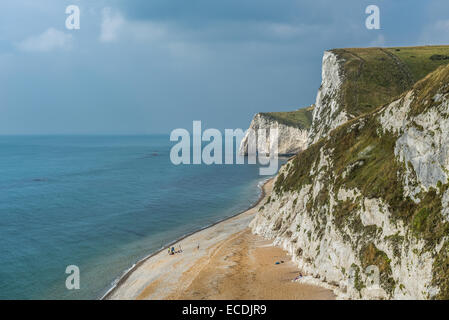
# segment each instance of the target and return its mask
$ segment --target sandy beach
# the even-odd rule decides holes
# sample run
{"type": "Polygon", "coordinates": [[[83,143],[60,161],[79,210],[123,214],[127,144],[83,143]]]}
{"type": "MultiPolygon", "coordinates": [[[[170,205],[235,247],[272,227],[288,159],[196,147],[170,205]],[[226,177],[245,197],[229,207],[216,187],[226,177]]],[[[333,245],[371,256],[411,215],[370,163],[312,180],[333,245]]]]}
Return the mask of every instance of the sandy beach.
{"type": "Polygon", "coordinates": [[[262,299],[336,299],[332,291],[321,287],[304,284],[292,281],[300,272],[285,251],[272,245],[272,242],[252,234],[248,226],[256,213],[260,205],[271,193],[273,181],[269,180],[263,187],[263,196],[255,206],[240,214],[186,237],[173,245],[179,252],[173,255],[169,255],[166,249],[140,262],[120,280],[116,287],[106,295],[104,299],[133,299],[142,300],[149,299],[153,300],[172,299],[249,299],[253,300],[262,299]]]}

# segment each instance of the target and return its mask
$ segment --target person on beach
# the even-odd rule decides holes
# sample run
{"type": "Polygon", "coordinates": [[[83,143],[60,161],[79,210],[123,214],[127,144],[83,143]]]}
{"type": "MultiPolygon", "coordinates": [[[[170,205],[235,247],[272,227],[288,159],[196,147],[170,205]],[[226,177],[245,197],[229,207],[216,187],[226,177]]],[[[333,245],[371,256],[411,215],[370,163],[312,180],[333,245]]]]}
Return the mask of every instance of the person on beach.
{"type": "Polygon", "coordinates": [[[293,280],[296,281],[297,281],[303,277],[302,273],[301,273],[293,280]]]}

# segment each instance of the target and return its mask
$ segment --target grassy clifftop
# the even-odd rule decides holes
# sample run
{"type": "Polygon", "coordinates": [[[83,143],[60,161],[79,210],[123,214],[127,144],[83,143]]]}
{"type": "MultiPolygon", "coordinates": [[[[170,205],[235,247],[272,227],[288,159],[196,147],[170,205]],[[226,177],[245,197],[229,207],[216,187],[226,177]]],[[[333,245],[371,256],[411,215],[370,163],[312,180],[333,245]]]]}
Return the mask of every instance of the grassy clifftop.
{"type": "Polygon", "coordinates": [[[371,48],[351,48],[330,50],[343,61],[342,70],[345,80],[342,87],[340,105],[349,115],[358,116],[370,111],[379,106],[389,102],[394,98],[411,88],[414,84],[439,67],[449,63],[449,46],[428,46],[424,47],[371,48]]]}
{"type": "Polygon", "coordinates": [[[279,112],[259,113],[263,116],[284,124],[290,126],[297,127],[302,129],[306,129],[310,128],[312,122],[312,118],[313,106],[305,108],[299,109],[295,111],[285,112],[279,112]]]}
{"type": "MultiPolygon", "coordinates": [[[[368,113],[376,108],[389,102],[412,88],[415,83],[437,69],[439,66],[449,64],[449,46],[423,46],[418,47],[370,48],[356,48],[334,49],[330,51],[337,55],[339,59],[343,81],[339,96],[334,98],[338,100],[340,111],[344,111],[352,118],[368,113]]],[[[260,115],[286,125],[308,130],[312,124],[312,115],[314,106],[310,107],[288,112],[276,112],[260,113],[260,115]]]]}
{"type": "Polygon", "coordinates": [[[387,50],[399,58],[409,69],[413,77],[414,82],[415,82],[423,78],[430,73],[438,68],[438,67],[449,63],[449,46],[423,46],[421,47],[404,47],[388,48],[387,50]]]}

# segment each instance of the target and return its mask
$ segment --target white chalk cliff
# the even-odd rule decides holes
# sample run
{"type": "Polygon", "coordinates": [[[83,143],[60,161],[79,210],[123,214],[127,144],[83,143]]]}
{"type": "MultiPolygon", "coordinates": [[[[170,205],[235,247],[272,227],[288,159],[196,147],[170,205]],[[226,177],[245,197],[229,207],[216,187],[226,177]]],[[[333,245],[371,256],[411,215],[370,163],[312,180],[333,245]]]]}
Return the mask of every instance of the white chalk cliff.
{"type": "Polygon", "coordinates": [[[345,110],[341,110],[339,95],[342,94],[340,90],[343,83],[342,62],[337,56],[337,55],[329,51],[326,51],[323,56],[322,67],[322,83],[317,95],[313,116],[312,125],[309,133],[308,142],[310,144],[317,142],[320,138],[324,136],[329,132],[347,121],[348,117],[345,110]]]}
{"type": "MultiPolygon", "coordinates": [[[[345,79],[340,58],[332,52],[325,52],[323,60],[322,84],[317,97],[312,124],[306,142],[302,132],[297,134],[298,145],[294,148],[294,139],[290,139],[283,151],[305,150],[286,163],[277,174],[272,195],[263,205],[250,225],[253,232],[274,240],[291,254],[293,260],[307,275],[299,281],[324,284],[334,289],[338,297],[350,299],[446,299],[449,295],[449,67],[440,67],[393,101],[359,117],[350,116],[339,104],[340,88],[345,79]]],[[[251,124],[254,128],[273,125],[257,115],[251,124]]]]}
{"type": "MultiPolygon", "coordinates": [[[[273,142],[270,138],[270,129],[278,129],[278,136],[277,155],[293,155],[306,149],[308,142],[308,126],[290,121],[282,121],[282,118],[273,117],[272,113],[259,113],[254,116],[251,122],[250,126],[241,142],[239,152],[241,155],[248,155],[248,148],[249,134],[252,129],[255,135],[257,148],[257,152],[266,154],[270,154],[270,150],[274,150],[273,146],[273,142]],[[259,130],[264,130],[266,139],[259,138],[259,130]]],[[[311,114],[313,107],[291,112],[279,113],[277,114],[286,114],[298,112],[311,114]]]]}

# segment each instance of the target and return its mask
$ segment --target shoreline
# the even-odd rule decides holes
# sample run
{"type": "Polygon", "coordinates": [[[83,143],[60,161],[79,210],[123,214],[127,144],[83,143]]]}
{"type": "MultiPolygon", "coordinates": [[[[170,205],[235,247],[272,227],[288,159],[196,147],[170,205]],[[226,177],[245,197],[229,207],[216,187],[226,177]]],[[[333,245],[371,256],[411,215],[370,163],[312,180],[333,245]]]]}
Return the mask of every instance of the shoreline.
{"type": "Polygon", "coordinates": [[[265,186],[276,178],[274,177],[261,181],[257,184],[260,190],[260,194],[257,200],[252,205],[245,209],[231,216],[225,218],[192,232],[188,233],[185,235],[172,241],[161,248],[139,260],[135,263],[129,268],[124,271],[121,276],[116,279],[111,286],[98,300],[105,300],[109,299],[130,276],[136,270],[147,261],[153,257],[161,253],[180,242],[198,233],[211,228],[221,223],[223,223],[239,216],[258,206],[265,197],[266,195],[265,186]]]}
{"type": "Polygon", "coordinates": [[[319,285],[296,281],[301,272],[287,251],[273,244],[272,240],[265,239],[260,236],[252,234],[249,225],[263,203],[271,194],[275,178],[264,181],[259,199],[250,208],[183,237],[142,259],[131,267],[101,299],[106,300],[246,300],[325,300],[337,298],[331,289],[319,285]],[[177,250],[175,254],[171,255],[163,251],[174,246],[177,250]]]}

